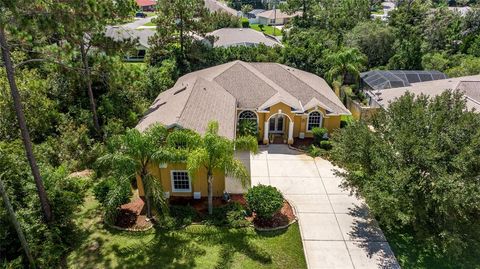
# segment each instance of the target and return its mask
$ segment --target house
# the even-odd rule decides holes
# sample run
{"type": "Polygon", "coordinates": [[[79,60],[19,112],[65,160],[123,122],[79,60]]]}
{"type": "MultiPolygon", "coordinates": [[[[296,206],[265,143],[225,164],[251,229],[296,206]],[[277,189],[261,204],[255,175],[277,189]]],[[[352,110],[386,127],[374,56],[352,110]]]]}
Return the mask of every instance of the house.
{"type": "Polygon", "coordinates": [[[157,3],[155,0],[136,0],[136,3],[142,11],[147,12],[151,12],[155,11],[155,10],[157,3]]]}
{"type": "Polygon", "coordinates": [[[132,29],[127,27],[121,26],[107,26],[105,33],[105,36],[110,38],[116,42],[125,42],[129,41],[135,43],[135,51],[125,56],[125,61],[143,61],[147,50],[150,46],[148,42],[148,39],[155,34],[155,30],[149,29],[132,29]]]}
{"type": "Polygon", "coordinates": [[[214,39],[213,47],[220,47],[243,46],[258,46],[259,44],[263,44],[270,47],[278,46],[282,46],[281,42],[273,36],[267,35],[258,31],[248,28],[222,28],[207,34],[207,37],[211,35],[214,39]]]}
{"type": "Polygon", "coordinates": [[[233,16],[238,16],[238,18],[241,14],[241,12],[236,10],[232,8],[227,6],[227,5],[216,0],[204,0],[205,4],[205,7],[211,12],[224,12],[229,14],[233,16]]]}
{"type": "Polygon", "coordinates": [[[460,91],[465,95],[466,101],[466,105],[468,109],[475,109],[478,113],[480,110],[480,75],[474,75],[476,76],[471,76],[452,78],[430,81],[413,83],[405,87],[386,89],[379,92],[381,93],[372,97],[372,106],[382,107],[380,108],[388,109],[389,104],[406,93],[409,92],[417,95],[424,94],[431,97],[442,94],[446,90],[460,91]]]}
{"type": "Polygon", "coordinates": [[[301,15],[301,13],[297,12],[293,14],[288,14],[278,9],[274,9],[272,10],[268,10],[257,14],[258,19],[258,23],[264,25],[284,25],[286,24],[294,17],[301,15]]]}
{"type": "MultiPolygon", "coordinates": [[[[135,128],[143,132],[152,125],[159,123],[169,128],[186,128],[204,134],[209,121],[216,120],[219,124],[219,135],[231,139],[236,139],[238,122],[251,120],[258,128],[258,141],[265,144],[274,143],[292,144],[295,140],[313,136],[311,131],[315,127],[324,127],[330,132],[340,128],[341,115],[350,115],[350,113],[323,79],[311,73],[276,63],[248,63],[240,61],[235,61],[187,74],[180,78],[172,88],[159,95],[135,128]]],[[[191,196],[195,194],[202,197],[207,196],[207,183],[203,180],[192,182],[185,170],[185,164],[165,164],[161,166],[152,166],[150,172],[162,181],[163,188],[171,196],[191,196]]],[[[219,173],[215,178],[213,190],[215,196],[221,196],[226,187],[226,177],[219,173]]],[[[205,176],[202,170],[198,176],[205,176]]],[[[140,185],[139,190],[142,196],[143,191],[140,185]]]]}
{"type": "Polygon", "coordinates": [[[248,18],[250,24],[258,24],[258,17],[257,15],[265,11],[264,9],[254,9],[252,10],[246,14],[244,14],[246,18],[248,18]]]}

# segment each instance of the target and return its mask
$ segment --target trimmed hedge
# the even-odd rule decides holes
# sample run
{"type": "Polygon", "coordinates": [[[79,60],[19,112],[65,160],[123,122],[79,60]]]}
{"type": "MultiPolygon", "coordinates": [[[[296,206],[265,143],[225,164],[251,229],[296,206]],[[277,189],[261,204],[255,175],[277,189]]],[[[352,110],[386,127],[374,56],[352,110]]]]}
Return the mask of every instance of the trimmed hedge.
{"type": "Polygon", "coordinates": [[[277,188],[270,186],[262,185],[258,185],[253,187],[247,192],[246,197],[247,202],[251,210],[256,213],[259,218],[265,219],[269,219],[273,217],[276,213],[280,211],[283,205],[284,201],[283,196],[277,188]]]}

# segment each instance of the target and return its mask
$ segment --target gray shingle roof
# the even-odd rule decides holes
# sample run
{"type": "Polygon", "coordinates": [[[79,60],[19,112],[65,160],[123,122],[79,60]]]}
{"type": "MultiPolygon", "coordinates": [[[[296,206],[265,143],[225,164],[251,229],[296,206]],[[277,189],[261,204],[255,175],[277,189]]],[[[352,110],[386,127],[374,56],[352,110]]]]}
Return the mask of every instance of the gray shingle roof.
{"type": "Polygon", "coordinates": [[[149,29],[132,29],[122,26],[106,26],[105,36],[111,38],[115,41],[119,42],[128,41],[135,41],[139,44],[146,48],[150,48],[149,47],[148,39],[155,34],[155,30],[149,29]]]}
{"type": "Polygon", "coordinates": [[[178,79],[174,87],[160,94],[139,123],[136,128],[142,131],[148,128],[151,124],[160,123],[169,126],[177,126],[194,130],[203,133],[209,121],[214,120],[219,122],[219,133],[225,137],[233,139],[235,135],[236,113],[237,109],[264,110],[277,103],[282,102],[290,106],[298,113],[302,113],[306,110],[317,106],[325,108],[331,115],[349,115],[350,113],[323,79],[313,74],[283,65],[275,63],[248,63],[240,61],[232,62],[190,73],[178,79]],[[306,109],[304,105],[310,106],[306,109]]]}
{"type": "Polygon", "coordinates": [[[206,35],[214,36],[216,40],[214,42],[214,47],[219,47],[242,46],[256,46],[262,44],[273,47],[274,46],[282,46],[278,40],[273,37],[268,36],[258,31],[248,28],[223,28],[214,31],[206,35]]]}

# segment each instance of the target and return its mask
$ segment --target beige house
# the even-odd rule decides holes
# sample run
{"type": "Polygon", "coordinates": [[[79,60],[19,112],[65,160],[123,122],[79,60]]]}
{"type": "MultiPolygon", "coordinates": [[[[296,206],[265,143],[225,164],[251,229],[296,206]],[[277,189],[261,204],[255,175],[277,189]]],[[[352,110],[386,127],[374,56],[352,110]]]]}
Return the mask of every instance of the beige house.
{"type": "Polygon", "coordinates": [[[278,9],[273,9],[275,10],[268,10],[261,13],[257,14],[258,23],[264,25],[284,25],[286,24],[294,17],[301,15],[299,12],[297,12],[293,14],[288,14],[278,9]]]}
{"type": "Polygon", "coordinates": [[[219,122],[219,134],[227,138],[235,140],[238,122],[242,120],[250,120],[256,123],[258,130],[258,140],[266,144],[273,142],[293,144],[294,139],[303,139],[307,137],[313,137],[312,129],[316,127],[325,127],[330,132],[340,128],[341,115],[350,115],[350,113],[323,79],[313,74],[298,69],[275,63],[248,63],[240,61],[236,61],[205,69],[188,74],[180,78],[176,83],[174,87],[160,94],[136,128],[142,131],[155,123],[160,123],[170,128],[174,127],[191,129],[203,134],[209,121],[215,120],[219,122]]]}

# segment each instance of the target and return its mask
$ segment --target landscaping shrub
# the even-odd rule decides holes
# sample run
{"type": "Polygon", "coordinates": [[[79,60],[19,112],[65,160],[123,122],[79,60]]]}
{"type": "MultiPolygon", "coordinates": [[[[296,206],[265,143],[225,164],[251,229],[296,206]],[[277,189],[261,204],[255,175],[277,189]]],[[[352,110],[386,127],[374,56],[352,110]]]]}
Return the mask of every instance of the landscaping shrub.
{"type": "Polygon", "coordinates": [[[108,178],[101,181],[96,185],[94,186],[93,191],[95,197],[102,205],[106,201],[108,193],[113,187],[114,181],[110,178],[108,178]]]}
{"type": "Polygon", "coordinates": [[[258,126],[256,121],[248,120],[241,120],[238,125],[237,131],[239,136],[252,136],[257,137],[258,131],[258,126]]]}
{"type": "Polygon", "coordinates": [[[237,202],[232,202],[224,206],[214,208],[212,215],[208,215],[206,218],[206,224],[219,226],[223,226],[227,225],[233,227],[244,227],[249,224],[247,220],[245,220],[246,214],[245,208],[241,204],[237,202]]]}
{"type": "Polygon", "coordinates": [[[272,218],[278,211],[282,208],[284,201],[282,194],[275,187],[263,185],[258,185],[251,188],[246,194],[246,198],[248,205],[252,211],[256,213],[259,218],[268,219],[272,218]]]}
{"type": "Polygon", "coordinates": [[[248,28],[250,27],[249,22],[250,21],[246,18],[243,18],[241,22],[242,28],[248,28]]]}
{"type": "Polygon", "coordinates": [[[332,149],[332,145],[330,141],[321,141],[320,144],[320,148],[323,149],[327,150],[327,151],[332,149]]]}
{"type": "MultiPolygon", "coordinates": [[[[173,218],[174,226],[179,227],[187,225],[189,225],[198,218],[198,215],[195,209],[191,206],[170,206],[170,216],[173,218]]],[[[166,221],[169,222],[169,220],[166,221]]]]}
{"type": "Polygon", "coordinates": [[[318,146],[320,145],[321,141],[325,140],[325,135],[326,135],[328,131],[326,128],[322,128],[316,127],[312,129],[312,133],[314,138],[314,144],[318,146]]]}

